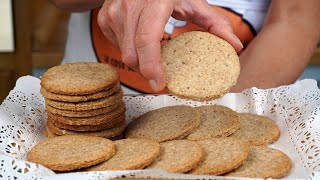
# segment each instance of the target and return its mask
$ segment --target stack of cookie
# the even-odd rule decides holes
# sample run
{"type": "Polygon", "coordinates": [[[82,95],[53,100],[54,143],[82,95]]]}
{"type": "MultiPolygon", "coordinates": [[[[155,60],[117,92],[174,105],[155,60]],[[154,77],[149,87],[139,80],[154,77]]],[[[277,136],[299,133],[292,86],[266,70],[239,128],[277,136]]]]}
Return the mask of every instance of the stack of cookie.
{"type": "Polygon", "coordinates": [[[97,136],[108,138],[120,136],[125,128],[125,106],[122,99],[123,95],[117,72],[109,65],[98,63],[74,63],[70,64],[65,64],[51,68],[45,73],[41,79],[41,93],[45,98],[46,109],[48,114],[47,131],[47,136],[50,137],[60,135],[77,134],[97,136]]]}

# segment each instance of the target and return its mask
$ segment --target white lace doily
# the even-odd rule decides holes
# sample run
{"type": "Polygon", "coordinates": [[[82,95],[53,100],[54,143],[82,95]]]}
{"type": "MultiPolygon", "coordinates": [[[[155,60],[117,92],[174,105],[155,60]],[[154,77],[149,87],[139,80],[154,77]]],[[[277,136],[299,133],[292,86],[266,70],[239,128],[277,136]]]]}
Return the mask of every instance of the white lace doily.
{"type": "MultiPolygon", "coordinates": [[[[281,132],[279,140],[270,146],[286,153],[291,159],[293,163],[293,168],[288,176],[284,178],[291,179],[320,179],[320,91],[317,86],[316,81],[312,80],[303,80],[292,85],[266,90],[261,90],[254,88],[248,90],[241,93],[230,93],[218,100],[206,102],[197,102],[181,99],[173,96],[165,95],[155,96],[151,95],[143,96],[125,96],[124,99],[127,108],[126,117],[128,122],[133,118],[138,116],[152,109],[159,108],[165,106],[181,104],[196,106],[207,104],[219,104],[227,106],[239,112],[250,112],[267,116],[275,120],[279,127],[281,132]]],[[[42,166],[26,161],[26,154],[32,147],[44,139],[44,128],[46,121],[46,115],[44,105],[44,100],[40,93],[40,80],[30,76],[20,78],[17,82],[16,86],[0,106],[0,179],[107,179],[118,176],[153,177],[168,177],[179,179],[221,179],[224,177],[170,174],[160,171],[116,171],[67,173],[63,174],[56,174],[52,171],[42,166]]]]}

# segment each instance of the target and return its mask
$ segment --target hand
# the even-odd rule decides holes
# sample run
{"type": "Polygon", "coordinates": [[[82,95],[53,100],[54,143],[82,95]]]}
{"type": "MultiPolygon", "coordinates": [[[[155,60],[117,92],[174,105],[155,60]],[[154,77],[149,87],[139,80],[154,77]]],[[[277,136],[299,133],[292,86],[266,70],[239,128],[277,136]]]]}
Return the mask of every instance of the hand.
{"type": "Polygon", "coordinates": [[[162,39],[165,25],[171,15],[176,19],[193,22],[205,30],[226,40],[234,47],[236,51],[240,51],[243,47],[239,39],[234,35],[229,21],[224,15],[212,9],[205,0],[106,0],[99,12],[97,21],[104,35],[114,44],[119,47],[122,53],[122,61],[130,67],[141,73],[144,77],[148,79],[153,90],[158,91],[162,90],[165,86],[165,81],[164,72],[161,65],[160,58],[161,47],[160,42],[162,39]]]}

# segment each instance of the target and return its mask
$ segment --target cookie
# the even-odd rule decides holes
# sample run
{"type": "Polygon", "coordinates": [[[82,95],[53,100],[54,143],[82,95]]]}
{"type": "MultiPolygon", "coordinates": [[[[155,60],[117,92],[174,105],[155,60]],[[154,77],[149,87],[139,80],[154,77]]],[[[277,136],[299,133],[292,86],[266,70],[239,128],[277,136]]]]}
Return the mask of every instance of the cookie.
{"type": "Polygon", "coordinates": [[[83,111],[88,110],[97,109],[110,106],[114,104],[116,104],[120,102],[118,101],[122,101],[123,93],[123,91],[121,90],[109,96],[102,98],[94,100],[82,102],[74,103],[69,102],[65,102],[55,101],[48,99],[45,100],[46,104],[55,108],[64,110],[77,111],[83,111]]]}
{"type": "Polygon", "coordinates": [[[246,177],[257,178],[272,178],[277,179],[286,176],[292,168],[292,164],[290,159],[287,155],[280,151],[275,149],[263,146],[252,146],[251,149],[250,155],[247,161],[243,162],[245,163],[237,169],[232,172],[226,174],[226,176],[246,177]]]}
{"type": "Polygon", "coordinates": [[[96,93],[85,95],[64,95],[52,93],[48,91],[47,91],[43,88],[40,89],[41,93],[45,98],[58,101],[69,102],[76,102],[87,101],[102,98],[110,95],[114,93],[120,89],[121,87],[119,83],[116,83],[116,84],[109,88],[96,93]]]}
{"type": "Polygon", "coordinates": [[[199,109],[201,113],[201,123],[199,127],[189,135],[187,137],[188,140],[203,140],[210,139],[218,137],[226,137],[233,133],[240,128],[239,116],[238,113],[227,107],[218,105],[213,105],[211,106],[204,106],[198,107],[198,111],[199,109]]]}
{"type": "Polygon", "coordinates": [[[52,93],[58,94],[71,95],[83,95],[96,93],[102,91],[119,82],[119,76],[115,69],[111,66],[107,64],[100,63],[86,62],[80,63],[74,63],[64,64],[57,66],[51,68],[47,70],[41,78],[41,87],[48,91],[52,93]]]}
{"type": "Polygon", "coordinates": [[[84,131],[74,131],[62,129],[53,125],[49,120],[47,124],[47,125],[51,132],[55,134],[60,136],[63,135],[81,135],[96,136],[100,137],[109,138],[115,137],[121,135],[124,130],[126,126],[125,122],[124,122],[113,128],[103,130],[99,131],[94,131],[90,132],[84,131]]]}
{"type": "Polygon", "coordinates": [[[86,117],[67,117],[50,113],[51,112],[47,112],[48,116],[48,120],[49,119],[60,124],[70,125],[74,125],[78,126],[83,125],[92,125],[90,126],[96,125],[105,124],[109,123],[110,125],[115,123],[119,117],[119,116],[123,116],[125,113],[125,107],[123,106],[114,110],[114,111],[103,114],[101,114],[96,116],[86,117]]]}
{"type": "Polygon", "coordinates": [[[194,108],[187,106],[179,105],[181,106],[173,106],[165,107],[150,111],[144,114],[133,121],[129,124],[126,130],[125,137],[128,138],[135,138],[150,139],[154,140],[158,142],[162,142],[175,139],[180,139],[188,135],[199,126],[200,122],[200,113],[194,108]]]}
{"type": "Polygon", "coordinates": [[[249,148],[246,144],[239,141],[234,140],[225,138],[216,138],[211,140],[197,141],[203,148],[205,153],[205,156],[202,162],[194,169],[189,172],[195,174],[203,174],[218,175],[226,173],[232,170],[237,168],[244,163],[244,161],[248,158],[249,154],[249,148]]]}
{"type": "Polygon", "coordinates": [[[114,170],[127,170],[142,169],[147,166],[151,163],[159,156],[160,152],[160,143],[151,140],[141,139],[124,139],[122,140],[114,141],[117,149],[117,153],[109,160],[95,166],[88,168],[88,171],[93,171],[114,170]]]}
{"type": "Polygon", "coordinates": [[[125,117],[124,115],[120,115],[120,116],[113,118],[111,121],[104,123],[96,125],[70,125],[57,122],[48,118],[48,122],[51,123],[51,121],[53,125],[61,129],[64,129],[69,130],[82,132],[83,131],[98,131],[102,130],[109,129],[113,128],[122,124],[125,122],[125,117]]]}
{"type": "Polygon", "coordinates": [[[271,119],[267,117],[254,114],[246,113],[240,113],[240,122],[241,126],[240,129],[231,135],[230,138],[235,138],[248,143],[252,145],[266,145],[271,143],[275,141],[279,138],[280,134],[280,131],[276,123],[271,119]]]}
{"type": "Polygon", "coordinates": [[[70,171],[88,167],[92,166],[105,161],[111,158],[116,152],[116,147],[112,141],[104,138],[87,136],[73,135],[67,136],[61,136],[47,139],[38,144],[29,151],[27,155],[27,160],[36,163],[41,164],[50,169],[56,171],[70,171]]]}
{"type": "Polygon", "coordinates": [[[200,163],[204,156],[204,154],[203,150],[201,146],[195,142],[186,140],[172,140],[174,141],[169,141],[161,143],[161,153],[157,160],[147,167],[147,169],[156,169],[165,170],[172,173],[184,173],[189,171],[193,169],[200,163]]]}
{"type": "Polygon", "coordinates": [[[55,108],[47,104],[46,103],[46,108],[47,112],[49,112],[53,114],[60,115],[66,117],[78,117],[80,118],[85,117],[89,117],[96,116],[98,115],[107,113],[112,111],[118,108],[119,107],[124,106],[124,102],[123,101],[119,101],[119,103],[109,105],[109,106],[101,108],[90,110],[81,111],[77,111],[63,110],[55,108]]]}
{"type": "Polygon", "coordinates": [[[45,132],[45,136],[48,138],[56,137],[57,135],[52,132],[51,131],[48,127],[46,127],[45,132]]]}
{"type": "Polygon", "coordinates": [[[171,40],[162,48],[161,57],[166,76],[166,86],[170,92],[180,97],[198,100],[207,100],[220,97],[229,91],[231,86],[235,85],[240,72],[240,67],[239,58],[233,47],[224,40],[207,32],[194,31],[192,32],[188,32],[180,35],[171,40]]]}

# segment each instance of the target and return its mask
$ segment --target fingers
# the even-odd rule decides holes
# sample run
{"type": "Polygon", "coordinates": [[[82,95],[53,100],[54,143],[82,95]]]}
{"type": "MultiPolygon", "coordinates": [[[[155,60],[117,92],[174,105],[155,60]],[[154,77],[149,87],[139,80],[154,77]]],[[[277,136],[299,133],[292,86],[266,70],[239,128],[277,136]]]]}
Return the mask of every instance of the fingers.
{"type": "Polygon", "coordinates": [[[198,1],[191,0],[187,0],[188,3],[184,3],[180,0],[174,0],[175,4],[175,10],[174,8],[175,13],[173,15],[177,16],[180,19],[189,20],[201,27],[207,31],[220,37],[224,39],[232,45],[238,53],[243,47],[242,43],[237,36],[233,34],[232,26],[229,20],[226,16],[219,12],[211,8],[205,0],[196,0],[198,1]]]}
{"type": "Polygon", "coordinates": [[[160,51],[161,47],[160,42],[163,36],[163,30],[167,21],[172,13],[173,8],[172,4],[170,0],[158,0],[145,6],[141,13],[137,29],[135,40],[135,44],[137,52],[139,59],[139,65],[141,74],[149,80],[150,84],[154,91],[158,91],[162,90],[165,86],[165,79],[163,70],[162,66],[160,62],[160,51]]]}
{"type": "Polygon", "coordinates": [[[124,32],[123,37],[122,52],[122,61],[128,66],[137,71],[139,71],[139,65],[137,52],[135,46],[135,37],[138,24],[139,20],[139,17],[145,3],[141,3],[142,1],[123,0],[121,5],[123,14],[123,20],[124,32]]]}
{"type": "Polygon", "coordinates": [[[100,28],[105,37],[113,44],[117,47],[119,48],[122,46],[118,45],[122,43],[122,38],[121,31],[122,33],[121,27],[122,25],[120,24],[119,17],[120,4],[116,1],[105,1],[105,2],[99,11],[97,18],[97,21],[100,28]]]}

